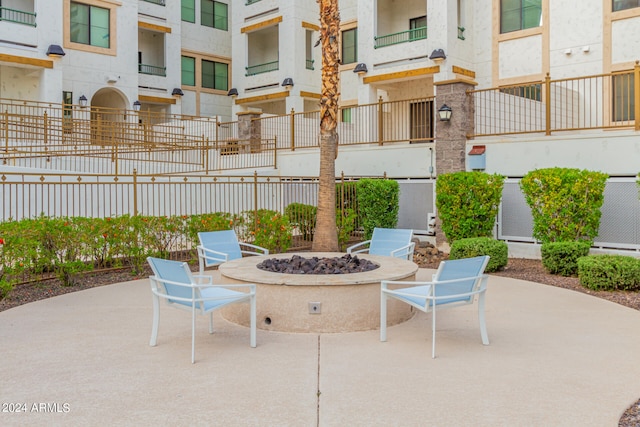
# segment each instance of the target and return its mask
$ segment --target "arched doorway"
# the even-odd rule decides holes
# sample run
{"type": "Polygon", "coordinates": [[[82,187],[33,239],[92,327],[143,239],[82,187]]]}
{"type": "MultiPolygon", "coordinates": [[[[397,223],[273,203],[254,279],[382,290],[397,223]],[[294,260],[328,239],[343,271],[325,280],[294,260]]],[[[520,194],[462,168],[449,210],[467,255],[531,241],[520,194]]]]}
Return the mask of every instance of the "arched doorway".
{"type": "Polygon", "coordinates": [[[91,114],[92,143],[99,145],[110,145],[120,142],[126,134],[127,128],[131,126],[132,117],[127,116],[132,113],[128,108],[128,103],[126,98],[123,93],[116,89],[112,88],[102,88],[96,92],[90,100],[91,114]]]}

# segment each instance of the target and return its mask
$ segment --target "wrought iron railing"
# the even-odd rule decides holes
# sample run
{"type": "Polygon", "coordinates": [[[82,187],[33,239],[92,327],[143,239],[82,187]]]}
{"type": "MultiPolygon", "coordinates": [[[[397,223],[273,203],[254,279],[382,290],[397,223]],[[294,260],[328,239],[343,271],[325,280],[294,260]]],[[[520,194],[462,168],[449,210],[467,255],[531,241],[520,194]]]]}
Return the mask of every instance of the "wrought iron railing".
{"type": "Polygon", "coordinates": [[[374,36],[374,48],[379,48],[402,43],[411,42],[418,40],[427,39],[427,26],[421,27],[391,34],[380,36],[374,36]]]}
{"type": "Polygon", "coordinates": [[[166,67],[157,66],[144,64],[138,64],[138,72],[141,74],[153,75],[165,77],[166,75],[166,67]]]}
{"type": "Polygon", "coordinates": [[[271,62],[245,67],[246,71],[246,76],[251,76],[278,70],[279,68],[279,61],[275,61],[271,62]]]}
{"type": "Polygon", "coordinates": [[[0,7],[0,21],[5,21],[17,23],[31,26],[36,27],[36,13],[23,11],[12,9],[5,7],[0,7]]]}

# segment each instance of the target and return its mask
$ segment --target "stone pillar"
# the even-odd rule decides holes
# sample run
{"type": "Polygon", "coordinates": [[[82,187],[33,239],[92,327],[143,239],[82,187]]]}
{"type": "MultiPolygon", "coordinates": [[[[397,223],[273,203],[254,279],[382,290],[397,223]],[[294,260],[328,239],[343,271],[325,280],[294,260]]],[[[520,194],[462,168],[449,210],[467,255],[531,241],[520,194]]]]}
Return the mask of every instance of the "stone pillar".
{"type": "MultiPolygon", "coordinates": [[[[465,160],[467,136],[472,130],[474,125],[474,111],[473,98],[465,93],[474,88],[473,83],[461,80],[448,80],[436,84],[436,110],[440,108],[444,103],[452,109],[450,122],[440,121],[436,111],[435,144],[436,162],[436,176],[446,173],[457,172],[466,170],[465,160]]],[[[436,245],[439,249],[446,244],[446,237],[442,231],[440,219],[436,217],[436,245]]],[[[437,191],[437,180],[436,182],[436,193],[437,191]]]]}
{"type": "Polygon", "coordinates": [[[261,143],[261,120],[253,120],[261,117],[261,112],[249,111],[247,112],[241,112],[237,113],[238,117],[238,137],[240,145],[248,145],[251,152],[259,152],[261,143]]]}

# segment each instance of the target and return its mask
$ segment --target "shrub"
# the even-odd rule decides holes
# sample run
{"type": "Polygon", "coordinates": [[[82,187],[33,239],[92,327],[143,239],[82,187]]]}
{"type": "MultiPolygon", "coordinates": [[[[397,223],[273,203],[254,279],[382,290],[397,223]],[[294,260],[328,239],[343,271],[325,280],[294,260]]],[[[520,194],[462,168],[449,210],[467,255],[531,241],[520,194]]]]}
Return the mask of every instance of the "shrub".
{"type": "Polygon", "coordinates": [[[588,255],[591,243],[583,241],[572,241],[570,242],[553,242],[543,243],[541,247],[542,264],[549,273],[564,276],[573,276],[577,274],[577,260],[581,257],[588,255]]]}
{"type": "Polygon", "coordinates": [[[492,272],[501,270],[507,265],[508,259],[508,246],[506,242],[487,237],[475,237],[469,238],[459,239],[453,242],[450,250],[449,259],[456,259],[469,258],[478,256],[489,255],[490,259],[485,270],[487,272],[492,272]]]}
{"type": "Polygon", "coordinates": [[[353,209],[345,209],[342,211],[336,211],[336,221],[338,233],[338,241],[340,250],[345,250],[347,244],[356,226],[357,214],[353,209]]]}
{"type": "Polygon", "coordinates": [[[533,237],[543,243],[552,242],[582,240],[592,241],[598,234],[601,213],[600,209],[604,200],[604,189],[608,175],[598,172],[565,168],[549,168],[532,171],[526,174],[520,182],[520,186],[531,209],[533,218],[533,237]]]}
{"type": "Polygon", "coordinates": [[[310,205],[299,203],[292,203],[285,207],[285,214],[289,219],[290,223],[298,229],[304,241],[312,241],[315,228],[317,211],[317,207],[310,205]]]}
{"type": "Polygon", "coordinates": [[[492,237],[499,205],[501,199],[504,180],[503,176],[495,174],[491,175],[483,172],[463,172],[465,171],[439,175],[437,179],[436,205],[442,225],[442,229],[450,244],[459,239],[477,237],[492,237]]]}
{"type": "Polygon", "coordinates": [[[241,239],[267,249],[271,252],[281,253],[287,250],[291,244],[292,238],[292,228],[287,216],[283,215],[276,211],[264,209],[260,209],[256,211],[247,211],[243,212],[244,218],[244,235],[241,234],[241,239]]]}
{"type": "Polygon", "coordinates": [[[383,228],[395,228],[398,219],[399,203],[399,184],[393,180],[364,178],[358,181],[357,190],[357,199],[365,240],[370,239],[373,233],[374,228],[378,227],[383,228]]]}
{"type": "Polygon", "coordinates": [[[617,290],[640,291],[640,259],[629,256],[617,255],[592,255],[580,258],[577,260],[578,271],[578,275],[581,285],[594,290],[603,290],[608,291],[617,290]]]}

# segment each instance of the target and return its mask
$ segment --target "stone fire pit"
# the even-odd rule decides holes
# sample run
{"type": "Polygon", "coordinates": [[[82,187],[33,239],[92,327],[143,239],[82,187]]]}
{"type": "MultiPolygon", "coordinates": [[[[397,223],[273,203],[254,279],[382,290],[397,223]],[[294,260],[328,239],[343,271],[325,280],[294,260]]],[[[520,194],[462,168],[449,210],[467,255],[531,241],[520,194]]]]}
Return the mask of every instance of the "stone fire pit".
{"type": "MultiPolygon", "coordinates": [[[[220,265],[221,283],[256,283],[257,324],[258,328],[272,331],[325,333],[370,330],[379,328],[380,316],[380,280],[414,280],[418,267],[414,262],[396,258],[363,254],[357,256],[362,259],[378,264],[378,268],[369,271],[345,274],[293,274],[270,272],[259,269],[256,265],[268,259],[290,259],[292,255],[287,253],[265,256],[253,256],[231,261],[220,265]]],[[[394,325],[410,319],[414,313],[411,306],[390,299],[388,307],[388,325],[394,325]]],[[[233,304],[220,310],[226,320],[247,326],[249,322],[249,308],[247,304],[233,304]]],[[[304,257],[332,258],[345,255],[340,253],[300,253],[304,257]]]]}

